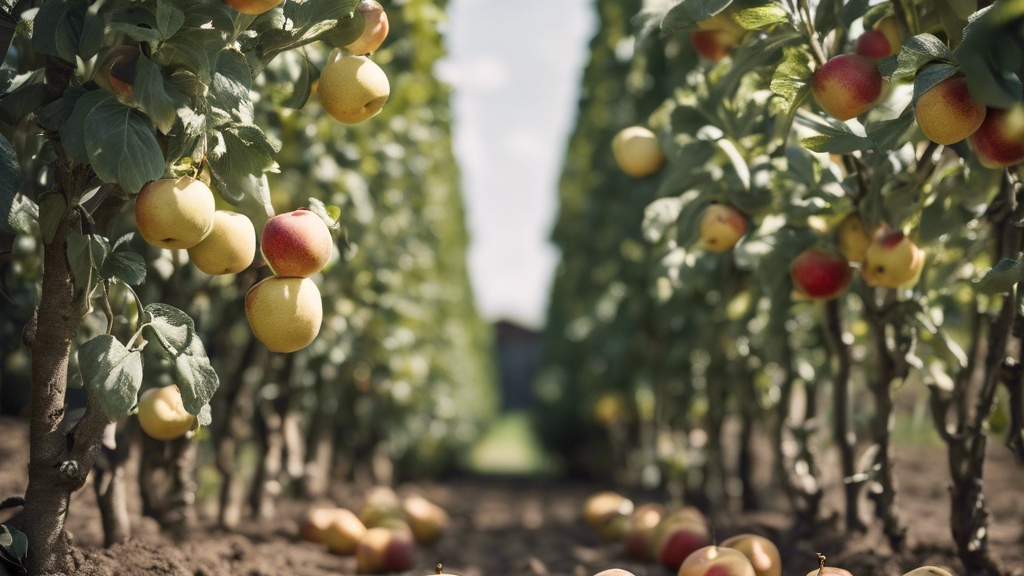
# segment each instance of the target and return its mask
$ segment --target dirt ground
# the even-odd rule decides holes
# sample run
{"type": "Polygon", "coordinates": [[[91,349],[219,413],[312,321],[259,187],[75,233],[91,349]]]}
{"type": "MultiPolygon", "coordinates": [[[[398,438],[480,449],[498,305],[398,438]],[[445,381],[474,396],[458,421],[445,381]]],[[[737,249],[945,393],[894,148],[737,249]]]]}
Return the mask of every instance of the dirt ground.
{"type": "MultiPolygon", "coordinates": [[[[591,484],[530,481],[463,479],[443,484],[420,484],[401,487],[400,492],[420,493],[445,507],[452,516],[452,524],[437,543],[419,550],[417,567],[409,576],[433,575],[436,562],[443,562],[446,572],[467,576],[586,576],[616,566],[640,576],[664,576],[670,573],[662,568],[628,561],[618,545],[602,543],[582,526],[579,517],[584,498],[603,487],[591,484]]],[[[84,555],[78,575],[131,576],[314,576],[355,574],[355,559],[329,555],[313,544],[295,540],[298,518],[309,504],[290,500],[280,501],[275,519],[245,521],[236,534],[218,530],[204,513],[202,525],[187,543],[174,544],[160,534],[154,521],[138,516],[137,504],[133,514],[134,539],[108,550],[101,549],[102,533],[91,485],[74,496],[67,526],[84,555]]],[[[964,575],[949,547],[945,454],[940,449],[899,450],[897,472],[902,487],[900,508],[911,527],[912,551],[899,556],[890,554],[875,529],[864,537],[848,538],[827,523],[810,536],[797,537],[788,516],[774,511],[715,518],[719,539],[744,531],[757,531],[775,540],[783,552],[785,576],[803,576],[817,567],[816,550],[828,554],[829,564],[846,568],[856,576],[897,576],[924,564],[946,566],[964,575]]],[[[997,445],[992,451],[986,479],[986,492],[992,513],[991,542],[997,560],[1015,576],[1024,576],[1024,471],[1016,467],[1006,450],[997,445]]],[[[20,494],[26,486],[27,428],[25,421],[0,418],[0,498],[20,494]]],[[[340,486],[332,496],[339,505],[354,507],[360,502],[354,490],[340,486]]],[[[830,494],[829,505],[839,500],[830,494]]]]}

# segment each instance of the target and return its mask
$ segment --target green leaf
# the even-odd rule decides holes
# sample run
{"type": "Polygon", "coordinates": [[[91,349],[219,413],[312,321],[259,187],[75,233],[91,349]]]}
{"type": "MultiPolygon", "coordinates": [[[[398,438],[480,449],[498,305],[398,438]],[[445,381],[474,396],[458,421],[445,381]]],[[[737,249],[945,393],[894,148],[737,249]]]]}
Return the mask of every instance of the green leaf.
{"type": "Polygon", "coordinates": [[[685,30],[693,29],[697,22],[708,20],[728,7],[734,0],[682,0],[667,12],[662,22],[661,26],[663,33],[673,33],[685,30]]]}
{"type": "Polygon", "coordinates": [[[73,112],[78,101],[86,93],[83,89],[76,87],[69,87],[61,98],[45,106],[37,111],[36,115],[40,125],[47,129],[57,131],[67,122],[73,112]]]}
{"type": "Polygon", "coordinates": [[[353,22],[345,23],[346,20],[355,20],[355,10],[360,0],[306,0],[302,2],[284,2],[280,11],[274,10],[264,14],[256,20],[250,28],[258,34],[258,46],[259,58],[264,65],[281,52],[295,49],[323,38],[333,44],[344,41],[346,36],[353,34],[357,28],[361,34],[366,22],[353,22]]]}
{"type": "Polygon", "coordinates": [[[92,12],[87,12],[85,18],[83,29],[79,43],[78,50],[79,56],[84,60],[88,60],[97,54],[103,43],[103,35],[105,30],[106,24],[103,18],[92,12]]]}
{"type": "Polygon", "coordinates": [[[789,19],[786,11],[779,6],[767,5],[738,11],[733,18],[735,21],[748,30],[754,30],[785,22],[789,19]]]}
{"type": "Polygon", "coordinates": [[[108,278],[115,277],[128,285],[137,286],[144,282],[146,274],[146,262],[142,255],[128,250],[124,249],[115,249],[104,262],[101,271],[103,277],[108,278]]]}
{"type": "Polygon", "coordinates": [[[113,336],[104,334],[96,337],[83,344],[78,351],[78,362],[84,385],[98,400],[109,420],[115,421],[129,414],[136,403],[138,394],[143,378],[143,360],[141,350],[129,350],[113,336]]]}
{"type": "Polygon", "coordinates": [[[68,260],[75,284],[75,299],[78,304],[78,310],[86,313],[92,310],[92,294],[102,279],[100,269],[104,261],[110,252],[110,246],[106,239],[101,236],[95,235],[84,236],[79,234],[71,234],[67,240],[68,260]]]}
{"type": "MultiPolygon", "coordinates": [[[[88,3],[80,0],[47,0],[40,8],[33,21],[32,49],[39,53],[58,57],[72,64],[76,62],[86,18],[88,3]]],[[[96,34],[93,30],[89,34],[96,34]]],[[[95,42],[92,38],[88,42],[95,42]]]]}
{"type": "Polygon", "coordinates": [[[914,77],[921,68],[934,61],[949,63],[955,62],[953,56],[946,44],[931,34],[922,34],[904,39],[901,50],[897,57],[897,68],[890,74],[893,82],[908,80],[914,77]]]}
{"type": "MultiPolygon", "coordinates": [[[[655,243],[660,242],[665,236],[669,228],[675,224],[687,201],[682,197],[673,197],[669,198],[662,198],[654,201],[645,208],[642,229],[645,238],[648,242],[655,243]]],[[[686,193],[692,196],[697,195],[696,190],[686,193]]]]}
{"type": "Polygon", "coordinates": [[[791,48],[784,49],[784,56],[782,61],[775,70],[770,83],[770,90],[779,97],[772,100],[772,110],[776,113],[789,113],[793,108],[803,102],[811,90],[811,81],[813,74],[810,68],[810,55],[802,48],[791,48]]]}
{"type": "Polygon", "coordinates": [[[984,294],[994,294],[1007,293],[1012,291],[1013,287],[1024,279],[1024,265],[1021,261],[1005,258],[999,262],[980,280],[975,285],[977,292],[984,294]]]}
{"type": "Polygon", "coordinates": [[[154,43],[169,39],[171,35],[166,33],[158,24],[157,15],[147,6],[137,3],[132,3],[127,7],[113,13],[110,18],[110,29],[124,34],[137,42],[149,42],[154,43]]]}
{"type": "Polygon", "coordinates": [[[35,70],[35,71],[16,76],[6,95],[0,99],[0,121],[14,126],[31,113],[40,108],[44,103],[48,101],[48,97],[44,83],[44,70],[35,70]]]}
{"type": "Polygon", "coordinates": [[[169,133],[177,117],[176,109],[187,102],[184,97],[164,79],[160,67],[150,59],[143,55],[138,58],[133,95],[143,110],[149,114],[163,133],[169,133]]]}
{"type": "Polygon", "coordinates": [[[39,223],[44,243],[48,245],[52,242],[58,226],[65,214],[67,209],[66,201],[62,193],[54,190],[46,192],[40,196],[38,200],[39,210],[39,223]]]}
{"type": "Polygon", "coordinates": [[[91,166],[98,176],[106,182],[120,184],[128,193],[137,194],[146,183],[160,178],[164,172],[164,158],[149,121],[143,114],[112,99],[105,99],[97,104],[89,113],[85,121],[85,130],[89,137],[85,142],[91,166]]]}
{"type": "Polygon", "coordinates": [[[869,0],[851,0],[843,5],[839,13],[839,19],[844,28],[848,29],[852,23],[866,14],[869,8],[869,0]]]}
{"type": "Polygon", "coordinates": [[[361,36],[365,28],[365,18],[362,12],[356,12],[352,17],[340,19],[335,26],[320,36],[320,39],[332,47],[342,48],[352,43],[361,36]]]}
{"type": "Polygon", "coordinates": [[[1019,22],[1024,15],[1024,7],[1018,2],[999,2],[973,15],[965,29],[963,41],[955,52],[956,59],[966,76],[972,96],[981,103],[991,107],[1008,108],[1024,100],[1021,72],[1024,67],[1024,54],[1021,47],[1022,33],[1019,22]]]}
{"type": "Polygon", "coordinates": [[[941,63],[928,65],[918,71],[914,81],[914,88],[913,103],[916,103],[919,98],[938,84],[951,77],[958,72],[958,68],[950,64],[941,63]]]}
{"type": "Polygon", "coordinates": [[[199,415],[205,405],[209,402],[219,385],[219,379],[209,362],[205,349],[195,329],[192,319],[182,311],[164,304],[157,303],[145,306],[145,311],[149,317],[147,329],[153,333],[168,357],[172,359],[175,367],[177,385],[181,391],[184,405],[187,411],[194,415],[199,415]]]}
{"type": "Polygon", "coordinates": [[[5,524],[0,524],[0,559],[5,561],[25,572],[27,569],[24,563],[27,555],[28,547],[27,537],[20,531],[12,527],[5,524]]]}
{"type": "Polygon", "coordinates": [[[105,102],[116,102],[116,97],[104,90],[94,90],[84,94],[76,101],[73,111],[64,123],[60,126],[59,131],[63,148],[70,159],[77,164],[89,164],[89,158],[85,143],[86,127],[86,119],[96,107],[105,102]]]}
{"type": "Polygon", "coordinates": [[[163,0],[157,0],[157,7],[155,17],[157,29],[161,32],[164,38],[170,38],[181,28],[185,21],[185,14],[178,8],[169,4],[163,0]]]}
{"type": "Polygon", "coordinates": [[[16,153],[11,143],[0,133],[0,227],[11,230],[11,219],[17,193],[20,187],[21,180],[20,167],[16,153]]]}
{"type": "Polygon", "coordinates": [[[900,116],[894,119],[869,123],[866,127],[867,136],[874,143],[873,148],[877,151],[884,151],[895,150],[904,144],[913,133],[915,118],[912,107],[908,106],[900,116]]]}
{"type": "Polygon", "coordinates": [[[867,138],[848,133],[830,133],[805,138],[801,140],[801,145],[814,152],[837,154],[846,154],[858,151],[870,149],[873,145],[872,141],[867,138]]]}
{"type": "Polygon", "coordinates": [[[209,168],[220,193],[231,203],[238,204],[246,197],[255,198],[262,196],[261,179],[265,171],[274,165],[273,156],[277,151],[260,128],[253,124],[233,124],[214,134],[219,139],[208,154],[209,168]]]}

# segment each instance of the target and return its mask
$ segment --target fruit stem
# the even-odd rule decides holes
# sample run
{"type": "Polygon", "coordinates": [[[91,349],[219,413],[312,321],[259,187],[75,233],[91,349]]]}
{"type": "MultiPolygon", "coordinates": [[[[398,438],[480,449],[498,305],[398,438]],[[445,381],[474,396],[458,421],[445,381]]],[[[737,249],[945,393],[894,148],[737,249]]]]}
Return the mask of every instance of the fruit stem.
{"type": "Polygon", "coordinates": [[[441,563],[437,563],[436,568],[436,574],[438,575],[442,574],[442,565],[441,563]]]}
{"type": "Polygon", "coordinates": [[[823,571],[825,567],[826,556],[821,553],[816,553],[819,560],[819,569],[815,576],[820,576],[823,571]]]}

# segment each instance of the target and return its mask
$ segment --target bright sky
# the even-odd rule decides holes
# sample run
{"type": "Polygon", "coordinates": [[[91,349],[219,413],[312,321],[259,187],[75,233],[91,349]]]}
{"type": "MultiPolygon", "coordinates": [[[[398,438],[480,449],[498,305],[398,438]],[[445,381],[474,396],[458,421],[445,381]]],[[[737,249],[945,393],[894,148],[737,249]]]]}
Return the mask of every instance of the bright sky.
{"type": "Polygon", "coordinates": [[[454,86],[455,150],[463,175],[463,186],[470,236],[469,268],[478,308],[487,320],[509,319],[533,329],[544,326],[551,279],[558,260],[558,252],[549,241],[552,224],[558,208],[557,185],[567,140],[576,116],[579,86],[596,20],[590,0],[451,0],[446,32],[449,57],[437,67],[440,77],[454,86]]]}

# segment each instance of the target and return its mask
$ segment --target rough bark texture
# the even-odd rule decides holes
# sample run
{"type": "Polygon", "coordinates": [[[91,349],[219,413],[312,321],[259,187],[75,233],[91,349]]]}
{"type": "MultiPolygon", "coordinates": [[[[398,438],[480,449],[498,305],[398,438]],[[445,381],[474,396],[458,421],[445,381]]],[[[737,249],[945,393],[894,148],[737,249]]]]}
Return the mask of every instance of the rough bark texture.
{"type": "Polygon", "coordinates": [[[220,416],[223,427],[221,432],[216,435],[218,442],[216,453],[217,467],[222,479],[218,517],[218,524],[227,530],[237,527],[241,520],[246,489],[245,479],[238,476],[235,457],[239,441],[249,436],[251,432],[249,423],[253,416],[254,407],[253,398],[263,380],[269,352],[265,347],[253,338],[247,347],[245,357],[251,362],[242,366],[229,381],[229,388],[224,395],[225,401],[224,410],[220,416]]]}
{"type": "Polygon", "coordinates": [[[102,519],[104,538],[104,546],[108,547],[126,540],[130,537],[130,519],[127,506],[127,486],[125,466],[128,454],[127,443],[117,438],[115,422],[106,427],[102,447],[94,466],[94,486],[102,519]]]}
{"type": "Polygon", "coordinates": [[[196,486],[195,476],[197,448],[191,433],[172,441],[159,441],[143,435],[139,481],[144,514],[154,518],[174,540],[184,540],[196,525],[197,517],[194,506],[196,486]]]}
{"type": "MultiPolygon", "coordinates": [[[[64,531],[65,517],[71,493],[83,486],[97,456],[104,430],[109,422],[95,399],[90,394],[85,415],[69,434],[63,427],[68,365],[71,341],[81,321],[75,297],[74,284],[67,258],[66,241],[70,234],[81,229],[80,211],[75,209],[91,175],[88,167],[71,166],[59,142],[54,140],[57,157],[54,167],[56,189],[65,195],[68,209],[58,225],[52,241],[43,247],[43,268],[42,289],[34,324],[26,328],[25,340],[31,351],[32,376],[29,481],[26,492],[25,531],[31,545],[27,561],[30,574],[73,571],[69,536],[64,531]]],[[[48,94],[54,98],[61,96],[71,80],[72,69],[68,63],[52,57],[47,60],[45,75],[48,94]]]]}

